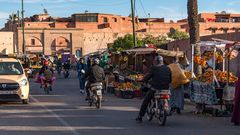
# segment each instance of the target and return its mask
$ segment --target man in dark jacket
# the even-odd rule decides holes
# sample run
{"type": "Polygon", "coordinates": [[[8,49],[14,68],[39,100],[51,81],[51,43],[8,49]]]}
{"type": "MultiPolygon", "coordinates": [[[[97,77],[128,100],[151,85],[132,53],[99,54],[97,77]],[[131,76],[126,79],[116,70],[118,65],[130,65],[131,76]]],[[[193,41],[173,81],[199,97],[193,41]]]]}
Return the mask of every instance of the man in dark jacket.
{"type": "Polygon", "coordinates": [[[89,91],[89,87],[92,83],[103,82],[105,79],[105,74],[103,68],[99,66],[99,59],[95,58],[97,59],[94,59],[94,64],[93,62],[92,68],[91,66],[87,72],[86,71],[85,78],[89,79],[88,80],[88,83],[86,87],[87,98],[88,100],[90,95],[89,91]]]}
{"type": "Polygon", "coordinates": [[[157,90],[161,91],[162,90],[168,90],[169,88],[170,82],[171,84],[172,77],[170,68],[163,64],[163,58],[160,56],[159,56],[154,60],[156,61],[156,65],[152,67],[151,68],[148,74],[146,74],[143,80],[144,82],[148,82],[151,78],[151,81],[148,83],[151,85],[151,89],[148,92],[143,102],[138,116],[136,120],[136,121],[141,122],[142,122],[142,117],[144,117],[148,105],[151,101],[152,97],[153,98],[156,91],[157,90]]]}

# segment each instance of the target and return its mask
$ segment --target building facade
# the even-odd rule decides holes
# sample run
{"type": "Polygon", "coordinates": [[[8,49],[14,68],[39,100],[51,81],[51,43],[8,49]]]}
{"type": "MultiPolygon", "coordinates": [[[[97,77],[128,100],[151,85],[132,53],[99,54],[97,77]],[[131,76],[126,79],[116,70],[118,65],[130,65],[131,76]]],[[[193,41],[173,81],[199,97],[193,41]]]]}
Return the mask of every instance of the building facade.
{"type": "Polygon", "coordinates": [[[14,51],[14,41],[13,43],[14,39],[13,41],[14,37],[13,32],[0,32],[0,53],[4,54],[13,53],[14,51]]]}
{"type": "MultiPolygon", "coordinates": [[[[25,49],[27,53],[43,53],[47,55],[55,54],[63,50],[71,52],[72,54],[76,54],[77,51],[80,51],[83,55],[100,50],[105,49],[109,43],[113,43],[114,40],[127,34],[132,32],[132,21],[131,17],[122,16],[109,14],[91,13],[82,13],[78,14],[74,14],[70,17],[62,18],[56,17],[52,17],[47,14],[41,14],[35,15],[25,19],[25,49]]],[[[240,29],[240,14],[230,14],[223,12],[219,13],[205,13],[199,14],[200,28],[200,35],[203,36],[208,35],[229,33],[234,32],[238,32],[240,29]]],[[[168,33],[172,29],[177,29],[184,32],[188,32],[189,30],[187,19],[180,20],[176,22],[171,21],[169,22],[165,22],[164,18],[136,18],[136,31],[138,36],[143,37],[150,34],[155,36],[162,35],[168,33]]],[[[18,53],[23,53],[23,47],[22,29],[19,21],[12,22],[10,21],[6,23],[4,30],[7,31],[12,31],[17,34],[14,39],[17,45],[16,47],[18,53]]]]}

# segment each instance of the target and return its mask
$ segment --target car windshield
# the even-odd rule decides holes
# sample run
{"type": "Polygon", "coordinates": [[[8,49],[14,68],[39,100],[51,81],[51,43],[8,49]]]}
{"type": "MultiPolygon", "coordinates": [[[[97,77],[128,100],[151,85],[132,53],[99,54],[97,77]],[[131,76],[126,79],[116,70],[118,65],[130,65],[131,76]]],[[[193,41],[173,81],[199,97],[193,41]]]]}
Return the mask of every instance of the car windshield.
{"type": "Polygon", "coordinates": [[[23,70],[19,62],[0,62],[0,75],[19,75],[23,74],[23,70]]]}

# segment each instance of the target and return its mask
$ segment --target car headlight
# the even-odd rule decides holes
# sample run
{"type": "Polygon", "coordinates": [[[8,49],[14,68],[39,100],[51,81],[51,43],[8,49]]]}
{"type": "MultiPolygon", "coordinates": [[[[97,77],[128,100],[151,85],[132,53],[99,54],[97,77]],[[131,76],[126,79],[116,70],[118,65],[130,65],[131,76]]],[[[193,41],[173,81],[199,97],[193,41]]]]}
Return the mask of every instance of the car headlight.
{"type": "Polygon", "coordinates": [[[20,87],[25,86],[26,86],[28,82],[27,79],[24,79],[19,82],[20,87]]]}

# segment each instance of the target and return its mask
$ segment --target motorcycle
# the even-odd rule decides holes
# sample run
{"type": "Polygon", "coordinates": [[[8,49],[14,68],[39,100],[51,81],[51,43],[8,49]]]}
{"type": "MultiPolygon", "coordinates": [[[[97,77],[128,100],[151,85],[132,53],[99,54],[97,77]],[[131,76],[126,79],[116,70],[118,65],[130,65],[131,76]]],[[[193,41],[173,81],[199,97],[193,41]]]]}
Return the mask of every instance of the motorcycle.
{"type": "Polygon", "coordinates": [[[58,75],[61,75],[62,69],[62,67],[57,67],[57,71],[58,75]]]}
{"type": "Polygon", "coordinates": [[[49,94],[50,92],[51,90],[52,92],[52,81],[50,80],[44,80],[44,85],[43,86],[45,94],[49,94]]]}
{"type": "Polygon", "coordinates": [[[64,78],[68,78],[69,76],[69,70],[67,69],[65,69],[63,74],[64,76],[64,78]]]}
{"type": "Polygon", "coordinates": [[[94,83],[90,85],[90,91],[89,89],[90,95],[90,99],[88,101],[90,108],[94,103],[96,107],[98,109],[100,109],[102,105],[102,97],[103,83],[99,82],[101,83],[94,83]]]}
{"type": "Polygon", "coordinates": [[[154,98],[153,98],[148,106],[146,114],[147,114],[147,119],[151,122],[154,117],[157,118],[158,122],[160,126],[164,126],[165,125],[167,120],[167,116],[169,116],[170,112],[170,107],[168,101],[169,103],[170,97],[170,90],[165,90],[159,91],[157,89],[155,95],[154,93],[154,98]]]}

